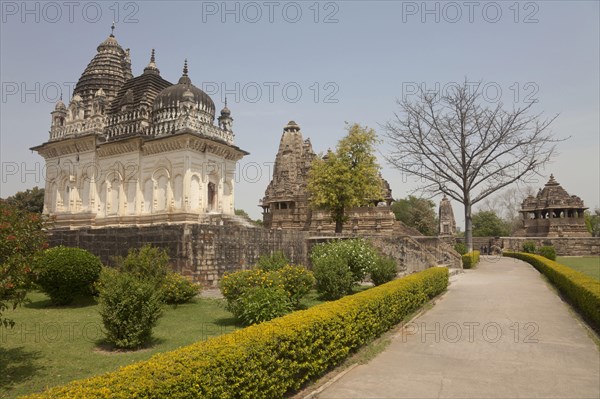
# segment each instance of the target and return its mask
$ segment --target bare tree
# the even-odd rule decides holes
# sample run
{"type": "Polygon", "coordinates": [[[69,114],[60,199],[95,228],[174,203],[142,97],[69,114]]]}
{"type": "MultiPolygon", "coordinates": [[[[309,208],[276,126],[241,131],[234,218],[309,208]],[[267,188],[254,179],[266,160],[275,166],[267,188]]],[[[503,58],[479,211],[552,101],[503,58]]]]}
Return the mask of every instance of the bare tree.
{"type": "Polygon", "coordinates": [[[384,126],[392,149],[386,158],[389,163],[401,172],[416,176],[421,182],[416,191],[431,195],[442,193],[464,205],[465,239],[470,251],[472,248],[472,206],[514,182],[522,181],[552,159],[556,149],[556,142],[563,141],[554,137],[547,129],[557,116],[543,120],[542,114],[530,114],[533,103],[510,111],[504,110],[502,102],[495,105],[487,104],[480,91],[481,83],[474,85],[465,80],[464,84],[454,86],[441,97],[421,90],[416,101],[398,101],[402,112],[384,126]]]}

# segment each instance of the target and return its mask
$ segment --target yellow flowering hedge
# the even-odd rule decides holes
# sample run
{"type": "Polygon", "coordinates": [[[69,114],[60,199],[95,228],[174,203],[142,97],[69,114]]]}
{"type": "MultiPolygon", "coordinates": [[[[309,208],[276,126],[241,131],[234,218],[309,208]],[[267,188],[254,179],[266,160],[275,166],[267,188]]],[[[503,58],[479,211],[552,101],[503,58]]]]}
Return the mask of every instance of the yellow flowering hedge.
{"type": "Polygon", "coordinates": [[[155,355],[146,361],[123,367],[116,371],[53,388],[28,398],[191,398],[270,398],[281,398],[288,392],[299,389],[302,384],[337,365],[352,352],[398,323],[433,297],[447,289],[449,271],[445,268],[431,268],[426,270],[341,299],[282,317],[172,351],[155,355]]]}
{"type": "Polygon", "coordinates": [[[462,255],[462,260],[463,268],[466,269],[470,269],[474,267],[479,263],[480,259],[480,251],[475,250],[462,255]]]}
{"type": "Polygon", "coordinates": [[[551,283],[557,287],[562,294],[566,296],[571,303],[577,308],[596,330],[600,330],[600,281],[586,275],[566,266],[546,258],[540,255],[518,252],[504,252],[504,256],[516,258],[529,263],[548,278],[551,283]]]}

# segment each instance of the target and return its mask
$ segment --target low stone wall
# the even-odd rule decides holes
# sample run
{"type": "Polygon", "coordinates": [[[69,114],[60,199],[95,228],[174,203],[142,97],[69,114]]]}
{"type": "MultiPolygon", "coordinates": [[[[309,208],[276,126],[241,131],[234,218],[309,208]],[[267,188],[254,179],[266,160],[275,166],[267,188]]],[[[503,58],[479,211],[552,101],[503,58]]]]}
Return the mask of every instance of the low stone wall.
{"type": "Polygon", "coordinates": [[[220,222],[213,224],[196,224],[158,225],[139,227],[124,227],[88,228],[69,230],[56,229],[51,231],[49,241],[51,246],[63,245],[83,248],[99,256],[105,264],[114,265],[114,256],[126,256],[130,248],[140,248],[146,244],[150,244],[166,249],[170,257],[173,269],[206,285],[215,285],[225,272],[245,269],[256,262],[259,256],[278,250],[283,251],[293,263],[307,264],[307,232],[272,230],[220,222]]]}
{"type": "Polygon", "coordinates": [[[554,246],[558,256],[582,256],[587,255],[600,256],[600,237],[503,237],[499,239],[504,250],[522,251],[522,244],[526,241],[531,241],[535,242],[537,246],[550,245],[554,246]]]}

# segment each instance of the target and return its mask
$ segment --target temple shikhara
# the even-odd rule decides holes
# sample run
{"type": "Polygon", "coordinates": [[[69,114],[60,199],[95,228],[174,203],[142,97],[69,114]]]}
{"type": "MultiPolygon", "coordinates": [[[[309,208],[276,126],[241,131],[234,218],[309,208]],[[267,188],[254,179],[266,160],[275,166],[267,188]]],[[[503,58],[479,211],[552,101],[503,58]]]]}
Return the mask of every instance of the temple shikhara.
{"type": "MultiPolygon", "coordinates": [[[[331,219],[328,212],[310,209],[308,195],[306,190],[308,173],[313,159],[317,156],[313,150],[310,139],[304,139],[299,126],[296,122],[290,121],[284,128],[275,162],[273,177],[265,192],[265,196],[260,202],[259,206],[263,208],[263,223],[266,228],[288,230],[300,230],[309,231],[315,234],[331,233],[335,232],[335,223],[331,219]]],[[[393,200],[391,190],[388,183],[382,177],[381,182],[384,189],[384,197],[373,201],[369,206],[355,207],[348,212],[349,219],[344,225],[345,230],[352,233],[389,234],[393,231],[395,223],[395,217],[390,207],[393,200]]]]}
{"type": "Polygon", "coordinates": [[[148,64],[141,75],[133,77],[129,49],[124,50],[112,34],[97,47],[97,52],[79,79],[68,107],[60,100],[52,113],[49,141],[32,149],[44,157],[47,171],[44,212],[54,216],[58,227],[140,225],[167,222],[198,222],[203,215],[213,212],[224,214],[234,214],[234,173],[237,161],[248,153],[235,146],[231,113],[226,103],[215,123],[215,105],[208,95],[192,84],[186,60],[181,76],[175,85],[160,75],[153,50],[148,64]]]}
{"type": "Polygon", "coordinates": [[[451,203],[449,199],[444,195],[440,202],[438,215],[439,223],[438,236],[449,236],[451,237],[456,236],[456,224],[451,203]]]}
{"type": "Polygon", "coordinates": [[[552,174],[544,188],[539,190],[535,197],[531,195],[524,200],[521,207],[521,212],[523,216],[523,227],[512,235],[519,237],[592,237],[586,227],[584,215],[586,208],[582,200],[577,195],[569,195],[565,189],[556,181],[552,174]]]}

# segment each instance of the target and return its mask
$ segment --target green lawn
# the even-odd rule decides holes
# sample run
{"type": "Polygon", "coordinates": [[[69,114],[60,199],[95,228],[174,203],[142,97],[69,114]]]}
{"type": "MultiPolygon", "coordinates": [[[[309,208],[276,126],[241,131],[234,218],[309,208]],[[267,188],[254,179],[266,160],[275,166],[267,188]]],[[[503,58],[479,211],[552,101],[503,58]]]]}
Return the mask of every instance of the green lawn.
{"type": "Polygon", "coordinates": [[[148,348],[133,352],[114,352],[104,351],[102,325],[96,302],[92,300],[69,307],[51,307],[47,295],[34,291],[29,296],[32,302],[12,311],[5,312],[4,316],[12,318],[16,323],[13,329],[0,328],[0,398],[9,398],[28,393],[39,391],[47,387],[63,384],[72,380],[99,374],[116,369],[121,366],[147,359],[157,352],[163,352],[236,329],[235,321],[230,313],[224,309],[225,301],[213,299],[198,299],[193,303],[181,305],[176,307],[166,306],[163,315],[154,331],[154,342],[148,348]]]}
{"type": "Polygon", "coordinates": [[[581,257],[557,257],[557,262],[570,267],[576,270],[592,277],[596,279],[600,280],[600,257],[596,256],[585,256],[581,257]]]}
{"type": "MultiPolygon", "coordinates": [[[[11,398],[40,391],[47,387],[62,385],[70,381],[96,375],[115,370],[119,367],[150,358],[155,353],[164,352],[240,328],[232,314],[225,309],[226,300],[199,298],[192,303],[176,306],[165,306],[163,315],[154,330],[152,344],[144,349],[128,352],[108,350],[103,338],[103,328],[96,301],[92,298],[68,307],[56,307],[51,305],[48,297],[43,293],[35,291],[27,295],[31,302],[12,311],[5,312],[4,316],[11,318],[17,323],[11,330],[0,326],[0,399],[11,398]]],[[[300,303],[300,308],[306,309],[324,302],[314,288],[300,303]]],[[[370,286],[356,286],[353,293],[365,291],[370,286]]]]}

